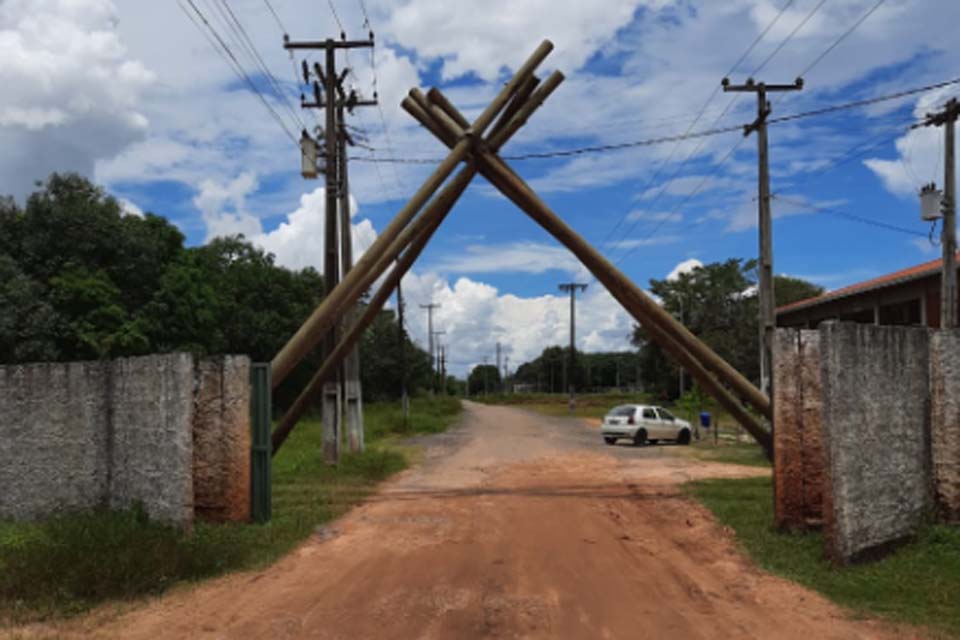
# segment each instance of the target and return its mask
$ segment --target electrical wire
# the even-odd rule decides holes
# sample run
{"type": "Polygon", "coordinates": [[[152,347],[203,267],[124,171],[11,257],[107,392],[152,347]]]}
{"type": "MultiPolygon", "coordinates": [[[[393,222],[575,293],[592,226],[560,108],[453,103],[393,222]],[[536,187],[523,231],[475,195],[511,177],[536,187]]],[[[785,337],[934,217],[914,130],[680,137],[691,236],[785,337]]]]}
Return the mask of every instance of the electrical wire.
{"type": "Polygon", "coordinates": [[[241,81],[246,83],[252,92],[259,98],[270,114],[291,140],[295,146],[299,147],[299,142],[282,118],[266,98],[249,76],[230,48],[203,13],[192,0],[186,0],[204,26],[192,16],[184,5],[182,1],[178,1],[178,5],[197,27],[205,34],[204,27],[216,41],[216,45],[208,37],[208,41],[224,59],[236,74],[241,81]]]}
{"type": "Polygon", "coordinates": [[[270,0],[264,0],[265,3],[281,31],[284,34],[288,33],[278,14],[272,4],[270,0]]]}
{"type": "MultiPolygon", "coordinates": [[[[755,39],[732,66],[726,75],[731,75],[736,69],[750,54],[780,19],[795,0],[788,0],[767,26],[755,39]]],[[[679,148],[684,139],[679,139],[665,160],[660,165],[640,193],[644,193],[651,188],[671,161],[679,148]]],[[[717,84],[685,132],[684,136],[689,136],[700,121],[710,105],[721,90],[721,85],[717,84]]],[[[702,146],[702,141],[683,161],[670,179],[664,183],[664,187],[656,196],[654,202],[658,201],[670,184],[689,161],[699,150],[702,146]]],[[[617,222],[606,235],[600,244],[605,244],[628,218],[629,212],[619,218],[617,222]]],[[[732,107],[736,100],[736,96],[714,121],[713,128],[717,125],[732,107]]],[[[639,222],[638,218],[627,233],[631,232],[639,222]]]]}
{"type": "Polygon", "coordinates": [[[812,211],[823,213],[848,220],[887,230],[920,237],[928,237],[925,233],[856,215],[834,209],[811,204],[795,199],[782,196],[777,196],[775,199],[812,211]]]}
{"type": "Polygon", "coordinates": [[[820,9],[824,5],[827,0],[820,0],[795,28],[791,31],[771,53],[754,71],[752,75],[755,76],[778,54],[809,21],[820,9]]]}
{"type": "Polygon", "coordinates": [[[241,49],[245,51],[248,57],[253,63],[254,67],[258,67],[267,79],[293,119],[303,130],[307,128],[298,110],[294,108],[280,82],[268,67],[265,61],[243,25],[226,0],[219,0],[218,8],[223,7],[220,11],[228,27],[235,36],[235,42],[239,42],[241,49]]]}
{"type": "Polygon", "coordinates": [[[875,12],[883,5],[886,0],[878,0],[878,2],[869,10],[823,52],[798,74],[799,78],[805,76],[815,67],[831,52],[838,46],[861,25],[875,12]]]}

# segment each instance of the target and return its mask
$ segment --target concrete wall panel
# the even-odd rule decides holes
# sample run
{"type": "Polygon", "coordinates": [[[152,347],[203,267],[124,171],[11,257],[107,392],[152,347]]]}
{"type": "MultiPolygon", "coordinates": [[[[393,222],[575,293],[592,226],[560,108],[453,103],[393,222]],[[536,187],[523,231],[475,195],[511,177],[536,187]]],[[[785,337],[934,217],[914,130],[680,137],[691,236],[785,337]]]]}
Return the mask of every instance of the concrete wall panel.
{"type": "Polygon", "coordinates": [[[953,524],[960,524],[960,330],[934,332],[931,337],[930,356],[931,430],[932,468],[935,501],[938,513],[943,521],[953,524]]]}
{"type": "Polygon", "coordinates": [[[113,448],[109,490],[111,507],[124,508],[140,502],[152,519],[188,526],[193,520],[193,484],[192,439],[194,372],[193,357],[188,354],[167,355],[120,359],[113,362],[113,382],[110,396],[113,409],[112,426],[113,448]]]}
{"type": "Polygon", "coordinates": [[[791,329],[777,329],[774,341],[774,451],[775,525],[781,528],[802,529],[818,526],[822,520],[822,494],[824,478],[824,455],[822,444],[820,418],[821,409],[820,386],[819,334],[814,331],[791,329]]]}
{"type": "Polygon", "coordinates": [[[930,509],[929,471],[928,404],[929,332],[925,329],[861,325],[846,323],[824,323],[820,328],[823,433],[829,478],[830,494],[824,521],[828,554],[839,563],[852,562],[912,535],[930,509]]]}
{"type": "Polygon", "coordinates": [[[221,358],[208,358],[198,362],[193,431],[194,446],[193,451],[195,506],[195,513],[202,519],[220,521],[247,521],[250,517],[250,463],[251,439],[250,416],[250,361],[247,357],[228,356],[221,358]]]}
{"type": "Polygon", "coordinates": [[[109,376],[109,363],[80,362],[65,364],[35,364],[0,367],[0,488],[0,519],[32,519],[60,511],[92,508],[105,503],[107,494],[108,445],[106,430],[102,428],[109,419],[109,405],[106,394],[109,376]]]}

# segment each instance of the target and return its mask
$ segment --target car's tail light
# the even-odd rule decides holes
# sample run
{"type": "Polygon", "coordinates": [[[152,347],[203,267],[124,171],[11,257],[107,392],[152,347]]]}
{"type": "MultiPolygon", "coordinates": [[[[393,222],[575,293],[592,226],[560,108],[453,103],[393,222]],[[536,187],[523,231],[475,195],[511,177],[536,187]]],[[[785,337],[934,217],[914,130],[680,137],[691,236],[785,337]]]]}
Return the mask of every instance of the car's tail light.
{"type": "Polygon", "coordinates": [[[631,415],[628,420],[628,424],[630,425],[634,425],[635,424],[635,420],[634,416],[631,415]]]}

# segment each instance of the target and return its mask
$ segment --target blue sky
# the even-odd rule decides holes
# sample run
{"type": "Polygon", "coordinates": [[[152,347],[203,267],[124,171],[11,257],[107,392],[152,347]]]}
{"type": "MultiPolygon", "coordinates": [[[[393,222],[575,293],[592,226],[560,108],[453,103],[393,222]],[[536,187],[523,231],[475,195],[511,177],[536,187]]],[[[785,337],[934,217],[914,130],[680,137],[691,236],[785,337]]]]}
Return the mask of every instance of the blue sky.
{"type": "MultiPolygon", "coordinates": [[[[398,107],[408,88],[439,86],[472,118],[543,36],[557,44],[541,74],[560,68],[568,79],[503,153],[508,155],[615,144],[684,133],[712,95],[694,130],[743,124],[754,118],[755,97],[744,94],[719,118],[733,97],[714,90],[758,35],[768,30],[731,76],[736,83],[762,65],[758,79],[787,84],[860,20],[864,20],[805,76],[805,91],[774,97],[774,117],[889,93],[960,76],[960,59],[940,25],[957,22],[960,6],[948,0],[886,0],[868,16],[877,0],[806,0],[607,0],[601,12],[583,2],[563,0],[487,1],[481,10],[438,0],[370,1],[334,0],[337,17],[351,37],[363,37],[369,24],[377,32],[376,71],[365,51],[350,54],[356,88],[369,95],[376,79],[383,110],[363,109],[350,122],[366,131],[377,157],[442,158],[443,147],[398,107]]],[[[144,3],[131,0],[10,0],[0,7],[0,47],[14,63],[0,72],[13,91],[0,120],[6,150],[2,189],[22,198],[30,182],[55,170],[76,170],[91,176],[135,209],[152,211],[173,220],[196,245],[218,234],[242,232],[290,267],[318,266],[322,239],[322,184],[300,178],[298,153],[291,140],[190,20],[187,0],[144,3]],[[55,140],[61,153],[45,152],[55,140]]],[[[770,127],[776,271],[833,288],[933,258],[937,252],[919,218],[916,190],[922,182],[943,181],[938,130],[906,131],[908,124],[958,91],[953,88],[770,127]],[[826,209],[897,227],[895,231],[815,210],[826,209]]],[[[734,132],[702,139],[561,158],[517,160],[512,164],[557,212],[641,285],[692,264],[756,255],[756,140],[734,132]]],[[[411,305],[434,299],[443,305],[436,319],[447,332],[458,373],[492,353],[498,339],[517,363],[566,338],[566,303],[556,285],[572,278],[592,283],[580,308],[580,348],[627,350],[631,321],[563,248],[478,177],[405,282],[411,305]]],[[[432,169],[431,165],[352,162],[357,250],[369,244],[432,169]]],[[[289,98],[300,92],[277,25],[263,0],[231,0],[229,4],[289,98]]],[[[300,0],[272,0],[293,39],[326,37],[340,31],[327,5],[300,0]]],[[[198,8],[251,71],[219,0],[196,0],[198,8]]],[[[282,95],[266,94],[293,134],[315,115],[287,109],[282,95]]],[[[424,317],[412,312],[409,330],[425,342],[424,317]]]]}

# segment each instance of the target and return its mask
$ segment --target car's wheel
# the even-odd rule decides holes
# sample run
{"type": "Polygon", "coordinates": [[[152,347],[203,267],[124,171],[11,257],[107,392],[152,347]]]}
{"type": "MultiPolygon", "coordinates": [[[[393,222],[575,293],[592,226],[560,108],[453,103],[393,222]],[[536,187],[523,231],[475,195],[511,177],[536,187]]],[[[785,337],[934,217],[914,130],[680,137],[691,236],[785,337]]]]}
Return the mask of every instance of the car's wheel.
{"type": "Polygon", "coordinates": [[[647,440],[647,433],[645,429],[641,428],[642,429],[638,429],[634,437],[634,446],[641,446],[645,444],[647,440]]]}
{"type": "Polygon", "coordinates": [[[604,438],[604,442],[608,445],[613,445],[616,443],[617,437],[605,436],[604,438]]]}
{"type": "Polygon", "coordinates": [[[677,439],[677,443],[681,445],[689,445],[691,440],[691,432],[687,429],[683,429],[678,435],[677,439]]]}

